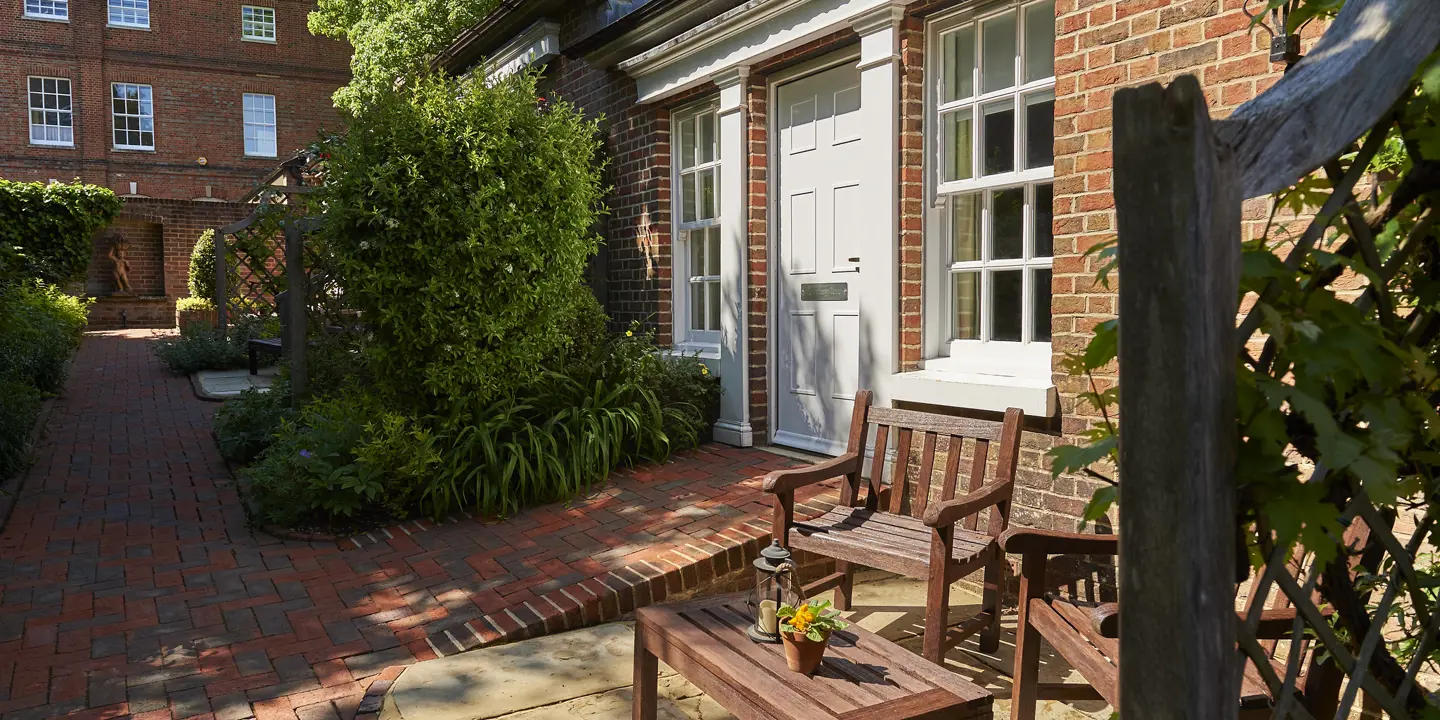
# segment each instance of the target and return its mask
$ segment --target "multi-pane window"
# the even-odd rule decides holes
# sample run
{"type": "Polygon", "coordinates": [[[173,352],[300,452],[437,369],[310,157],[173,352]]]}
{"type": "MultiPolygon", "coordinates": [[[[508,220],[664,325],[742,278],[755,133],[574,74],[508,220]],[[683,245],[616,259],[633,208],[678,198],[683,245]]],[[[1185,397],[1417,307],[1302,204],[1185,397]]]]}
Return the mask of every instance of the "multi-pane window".
{"type": "Polygon", "coordinates": [[[72,88],[70,79],[43,77],[28,77],[28,89],[30,120],[30,140],[32,144],[72,146],[73,142],[72,88]]]}
{"type": "Polygon", "coordinates": [[[113,26],[140,28],[149,28],[150,24],[149,7],[149,0],[108,0],[109,24],[113,26]]]}
{"type": "Polygon", "coordinates": [[[685,318],[685,342],[718,343],[721,317],[720,284],[719,171],[718,116],[712,107],[693,112],[676,114],[672,130],[675,146],[674,166],[676,175],[677,239],[675,277],[680,280],[675,288],[676,319],[685,318]]]}
{"type": "Polygon", "coordinates": [[[246,156],[277,157],[276,118],[275,99],[273,95],[245,93],[243,99],[243,117],[245,152],[246,156]]]}
{"type": "Polygon", "coordinates": [[[24,7],[24,14],[28,17],[61,20],[68,20],[68,0],[25,0],[24,7]]]}
{"type": "Polygon", "coordinates": [[[943,249],[941,281],[948,310],[944,314],[953,356],[979,343],[1049,343],[1052,239],[1055,0],[1010,4],[982,15],[969,14],[937,25],[938,36],[932,121],[935,167],[938,243],[943,249]]]}
{"type": "Polygon", "coordinates": [[[276,39],[276,16],[274,8],[253,6],[241,6],[241,19],[242,39],[272,42],[276,39]]]}
{"type": "Polygon", "coordinates": [[[136,150],[153,150],[155,145],[152,88],[148,85],[125,83],[112,83],[113,145],[115,149],[136,150]]]}

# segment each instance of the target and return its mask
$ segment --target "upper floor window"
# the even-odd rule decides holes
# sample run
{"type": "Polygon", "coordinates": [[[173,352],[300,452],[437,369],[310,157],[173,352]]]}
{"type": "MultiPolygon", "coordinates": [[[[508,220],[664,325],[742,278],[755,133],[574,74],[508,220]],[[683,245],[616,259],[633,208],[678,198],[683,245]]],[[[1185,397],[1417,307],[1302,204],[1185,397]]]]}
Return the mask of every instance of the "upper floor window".
{"type": "Polygon", "coordinates": [[[24,13],[25,17],[59,20],[68,20],[68,0],[25,0],[24,7],[24,13]]]}
{"type": "Polygon", "coordinates": [[[113,148],[123,150],[154,150],[155,144],[152,88],[148,85],[124,83],[112,83],[113,148]]]}
{"type": "Polygon", "coordinates": [[[108,0],[109,24],[112,26],[132,28],[150,28],[149,0],[108,0]]]}
{"type": "Polygon", "coordinates": [[[933,166],[930,185],[934,188],[929,218],[927,264],[935,291],[927,299],[927,343],[931,357],[950,356],[935,365],[965,371],[1016,374],[1031,365],[1049,374],[1051,315],[1055,17],[1053,0],[1029,3],[1006,3],[969,11],[932,23],[930,113],[927,128],[933,166]]]}
{"type": "Polygon", "coordinates": [[[269,42],[274,42],[276,38],[276,14],[273,8],[246,5],[241,7],[242,39],[269,42]]]}
{"type": "Polygon", "coordinates": [[[276,117],[275,97],[271,95],[246,93],[243,97],[243,115],[245,155],[261,157],[277,157],[276,117]]]}
{"type": "Polygon", "coordinates": [[[674,290],[672,294],[677,342],[690,344],[718,345],[720,338],[721,301],[720,296],[720,225],[718,117],[713,105],[674,114],[672,134],[675,143],[673,161],[675,184],[676,241],[673,256],[674,290]]]}
{"type": "Polygon", "coordinates": [[[28,77],[28,87],[30,122],[30,140],[33,145],[73,146],[73,117],[71,80],[62,78],[42,77],[28,77]]]}

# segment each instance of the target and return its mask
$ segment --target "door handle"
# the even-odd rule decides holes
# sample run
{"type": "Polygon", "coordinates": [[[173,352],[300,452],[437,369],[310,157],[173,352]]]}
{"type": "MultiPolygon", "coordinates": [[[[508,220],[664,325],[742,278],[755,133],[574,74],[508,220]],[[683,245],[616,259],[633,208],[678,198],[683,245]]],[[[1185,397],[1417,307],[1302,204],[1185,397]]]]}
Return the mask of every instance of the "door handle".
{"type": "Polygon", "coordinates": [[[854,263],[858,264],[860,261],[860,257],[856,256],[847,258],[847,262],[854,263]]]}

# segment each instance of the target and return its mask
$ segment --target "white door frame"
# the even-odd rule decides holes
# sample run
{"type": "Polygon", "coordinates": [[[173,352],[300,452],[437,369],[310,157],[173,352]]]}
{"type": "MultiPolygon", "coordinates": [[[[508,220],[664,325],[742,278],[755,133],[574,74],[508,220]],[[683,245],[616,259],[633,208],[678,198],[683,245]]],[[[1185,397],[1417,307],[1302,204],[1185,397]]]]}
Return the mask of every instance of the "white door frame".
{"type": "Polygon", "coordinates": [[[851,25],[860,36],[860,43],[772,75],[767,84],[767,273],[767,442],[773,442],[778,428],[779,379],[776,358],[778,321],[778,201],[780,164],[778,115],[775,110],[780,85],[848,63],[856,63],[860,71],[862,104],[865,121],[874,127],[878,143],[867,143],[866,164],[871,166],[878,181],[871,205],[882,211],[869,214],[868,235],[884,239],[873,248],[863,247],[860,293],[871,301],[862,306],[860,388],[873,390],[876,405],[891,405],[890,378],[898,371],[899,345],[899,28],[904,16],[904,6],[886,6],[855,19],[851,25]],[[867,320],[875,325],[865,333],[867,320]]]}

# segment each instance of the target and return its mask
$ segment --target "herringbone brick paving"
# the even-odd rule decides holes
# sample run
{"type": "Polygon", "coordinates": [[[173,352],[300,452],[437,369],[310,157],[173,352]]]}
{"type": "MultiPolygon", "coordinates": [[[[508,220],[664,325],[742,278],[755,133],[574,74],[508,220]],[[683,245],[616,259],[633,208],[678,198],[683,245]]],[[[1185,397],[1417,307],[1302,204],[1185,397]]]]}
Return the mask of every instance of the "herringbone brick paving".
{"type": "Polygon", "coordinates": [[[605,620],[744,566],[767,536],[769,510],[758,477],[789,462],[765,452],[708,445],[666,464],[619,473],[597,494],[567,504],[539,508],[498,523],[463,517],[436,525],[424,520],[404,522],[342,543],[282,541],[248,529],[235,489],[210,436],[214,405],[195,399],[186,379],[166,374],[149,348],[150,330],[89,334],[81,347],[12,517],[0,538],[0,712],[5,720],[60,716],[83,718],[352,718],[368,679],[386,668],[478,646],[605,620]]]}

